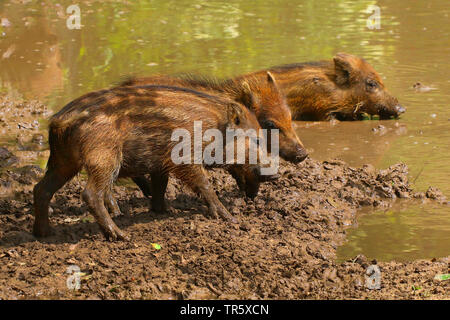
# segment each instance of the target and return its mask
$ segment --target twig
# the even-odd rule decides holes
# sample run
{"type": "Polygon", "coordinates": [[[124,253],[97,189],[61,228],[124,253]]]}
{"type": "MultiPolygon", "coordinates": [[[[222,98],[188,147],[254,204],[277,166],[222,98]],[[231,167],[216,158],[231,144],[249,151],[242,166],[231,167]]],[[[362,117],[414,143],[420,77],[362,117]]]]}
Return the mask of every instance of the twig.
{"type": "Polygon", "coordinates": [[[414,185],[416,181],[423,171],[426,164],[425,162],[424,164],[419,172],[413,181],[413,183],[414,185]]]}
{"type": "Polygon", "coordinates": [[[211,283],[208,283],[207,286],[212,292],[218,296],[220,296],[222,293],[215,288],[213,287],[211,283]]]}

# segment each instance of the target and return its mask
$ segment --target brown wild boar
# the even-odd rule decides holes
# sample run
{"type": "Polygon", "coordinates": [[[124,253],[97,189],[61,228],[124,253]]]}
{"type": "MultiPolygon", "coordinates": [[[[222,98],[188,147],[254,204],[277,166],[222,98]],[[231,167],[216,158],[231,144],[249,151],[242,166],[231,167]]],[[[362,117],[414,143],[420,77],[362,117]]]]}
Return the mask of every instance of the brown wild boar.
{"type": "MultiPolygon", "coordinates": [[[[192,134],[194,121],[202,121],[203,129],[218,129],[225,136],[226,129],[240,128],[245,130],[251,128],[256,130],[261,129],[254,115],[237,102],[188,89],[165,86],[139,86],[137,87],[121,87],[89,93],[69,103],[50,119],[49,130],[50,155],[45,176],[34,188],[34,206],[35,220],[33,232],[37,236],[47,236],[50,232],[48,213],[49,203],[54,193],[84,168],[88,176],[88,180],[82,196],[105,236],[110,240],[127,239],[127,235],[115,225],[109,214],[120,215],[120,210],[112,194],[112,183],[119,177],[140,177],[147,173],[151,174],[152,205],[163,207],[169,174],[179,179],[205,198],[209,208],[209,214],[213,217],[219,216],[229,221],[237,222],[218,199],[204,171],[205,166],[201,164],[174,164],[171,152],[177,142],[171,141],[171,135],[175,129],[183,128],[192,134]]],[[[254,186],[254,181],[247,181],[254,174],[253,180],[258,177],[260,166],[245,163],[241,165],[233,164],[223,166],[229,166],[233,174],[239,174],[239,170],[246,171],[239,183],[248,182],[254,186]]],[[[203,148],[205,144],[202,138],[203,148]]]]}
{"type": "Polygon", "coordinates": [[[233,79],[223,80],[219,80],[212,77],[198,76],[187,74],[176,76],[154,75],[156,76],[137,78],[131,78],[121,83],[120,86],[124,86],[145,85],[149,84],[158,85],[169,85],[189,88],[215,95],[221,95],[227,97],[243,104],[250,110],[254,112],[260,124],[263,129],[279,129],[279,155],[284,159],[291,162],[298,163],[302,161],[307,157],[307,153],[302,143],[293,129],[291,113],[284,96],[281,92],[274,78],[270,72],[265,72],[262,77],[247,77],[243,80],[238,81],[233,79]]]}
{"type": "MultiPolygon", "coordinates": [[[[405,108],[401,106],[396,98],[389,94],[379,75],[370,64],[363,59],[353,55],[343,53],[339,53],[330,61],[324,61],[292,64],[270,68],[269,70],[275,78],[287,101],[292,113],[294,120],[309,120],[313,121],[328,120],[335,118],[339,120],[355,120],[362,119],[363,113],[380,116],[380,119],[388,119],[392,117],[396,117],[405,112],[405,108]]],[[[261,79],[266,76],[267,70],[256,72],[238,77],[234,80],[241,81],[255,76],[261,79]]]]}

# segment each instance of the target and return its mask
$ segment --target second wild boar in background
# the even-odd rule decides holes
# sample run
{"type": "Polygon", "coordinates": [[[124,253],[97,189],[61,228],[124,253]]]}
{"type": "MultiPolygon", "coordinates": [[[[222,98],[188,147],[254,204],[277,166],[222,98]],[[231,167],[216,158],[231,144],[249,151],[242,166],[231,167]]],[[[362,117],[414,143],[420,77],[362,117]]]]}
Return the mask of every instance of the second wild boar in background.
{"type": "Polygon", "coordinates": [[[126,80],[119,85],[122,86],[149,85],[170,85],[189,88],[215,95],[222,95],[241,103],[255,114],[262,128],[268,130],[275,129],[279,129],[279,153],[282,159],[295,163],[301,163],[308,155],[306,150],[296,133],[292,124],[292,115],[285,98],[273,76],[270,72],[263,72],[260,77],[250,76],[238,81],[234,79],[220,80],[213,77],[184,74],[172,76],[162,75],[156,75],[148,77],[132,78],[126,80]]]}
{"type": "Polygon", "coordinates": [[[396,118],[407,110],[399,104],[398,100],[388,92],[381,78],[372,66],[363,59],[350,54],[339,53],[330,61],[323,61],[291,64],[279,66],[238,77],[235,79],[244,81],[249,77],[255,77],[263,78],[268,70],[272,73],[284,95],[285,95],[294,120],[318,121],[335,119],[342,120],[361,120],[364,113],[371,115],[379,115],[380,119],[396,118]]]}

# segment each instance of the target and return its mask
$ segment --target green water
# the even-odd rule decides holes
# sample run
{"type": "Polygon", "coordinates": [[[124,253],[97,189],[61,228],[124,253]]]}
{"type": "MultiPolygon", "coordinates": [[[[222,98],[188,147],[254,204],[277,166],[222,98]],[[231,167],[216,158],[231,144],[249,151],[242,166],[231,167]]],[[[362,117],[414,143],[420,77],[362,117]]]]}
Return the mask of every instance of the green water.
{"type": "Polygon", "coordinates": [[[408,203],[398,203],[392,208],[375,212],[364,210],[361,214],[358,227],[350,230],[347,236],[347,243],[340,247],[337,252],[340,261],[350,259],[361,253],[370,259],[376,259],[380,261],[409,261],[417,259],[429,259],[443,257],[449,255],[450,231],[450,226],[447,222],[450,218],[450,212],[436,205],[429,204],[423,205],[418,204],[413,207],[408,203]]]}

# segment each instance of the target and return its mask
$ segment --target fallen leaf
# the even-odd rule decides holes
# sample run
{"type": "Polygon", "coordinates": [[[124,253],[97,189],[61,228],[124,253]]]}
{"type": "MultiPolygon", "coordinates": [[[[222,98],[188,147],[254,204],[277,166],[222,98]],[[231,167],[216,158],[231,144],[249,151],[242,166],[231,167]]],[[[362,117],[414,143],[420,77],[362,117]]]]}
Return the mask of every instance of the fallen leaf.
{"type": "Polygon", "coordinates": [[[436,280],[442,281],[446,280],[450,280],[450,274],[438,274],[433,278],[436,280]]]}
{"type": "Polygon", "coordinates": [[[92,274],[89,275],[83,276],[82,275],[81,280],[82,280],[86,281],[92,278],[92,274]]]}
{"type": "Polygon", "coordinates": [[[74,252],[78,245],[79,244],[73,244],[69,246],[69,250],[72,254],[74,252]]]}
{"type": "Polygon", "coordinates": [[[71,218],[69,217],[63,220],[63,221],[67,223],[76,222],[80,220],[80,218],[71,218]]]}
{"type": "Polygon", "coordinates": [[[16,50],[16,46],[17,45],[13,44],[3,53],[2,58],[2,59],[6,59],[10,57],[14,52],[16,50]]]}
{"type": "Polygon", "coordinates": [[[9,27],[11,26],[11,22],[6,18],[2,18],[0,22],[0,25],[3,27],[9,27]]]}
{"type": "Polygon", "coordinates": [[[160,250],[161,248],[161,246],[159,244],[155,243],[151,243],[152,247],[157,250],[160,250]]]}

